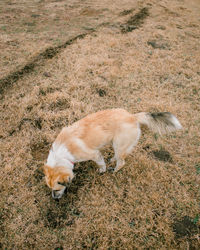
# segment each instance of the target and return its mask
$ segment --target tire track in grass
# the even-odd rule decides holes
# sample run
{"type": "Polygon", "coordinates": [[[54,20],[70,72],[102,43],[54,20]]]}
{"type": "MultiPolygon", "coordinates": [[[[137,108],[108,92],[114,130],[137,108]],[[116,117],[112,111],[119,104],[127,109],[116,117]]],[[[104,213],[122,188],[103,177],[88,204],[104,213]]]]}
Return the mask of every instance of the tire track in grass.
{"type": "Polygon", "coordinates": [[[88,32],[80,34],[68,40],[64,43],[55,47],[50,47],[46,49],[38,55],[36,56],[29,62],[23,67],[16,71],[1,79],[0,80],[0,94],[4,94],[4,91],[9,87],[10,87],[19,80],[23,78],[26,75],[34,71],[36,67],[40,65],[42,61],[53,58],[54,57],[59,53],[60,53],[62,49],[64,49],[68,46],[72,44],[79,39],[82,39],[89,34],[90,34],[96,30],[94,29],[93,29],[88,32]]]}
{"type": "MultiPolygon", "coordinates": [[[[108,26],[111,24],[109,23],[104,23],[104,22],[100,24],[95,28],[90,28],[89,31],[78,35],[55,47],[49,47],[42,52],[36,56],[29,62],[24,66],[8,75],[0,80],[0,94],[3,95],[6,89],[10,87],[19,80],[23,78],[26,75],[33,72],[37,66],[40,66],[42,61],[53,58],[54,57],[64,49],[68,46],[72,44],[79,39],[83,39],[86,36],[96,31],[99,27],[104,26],[108,26]]],[[[130,32],[141,27],[145,18],[150,15],[149,14],[149,9],[146,7],[140,10],[125,23],[120,25],[118,28],[120,29],[122,33],[125,33],[130,32]]],[[[133,11],[131,11],[127,13],[129,14],[133,11]]]]}

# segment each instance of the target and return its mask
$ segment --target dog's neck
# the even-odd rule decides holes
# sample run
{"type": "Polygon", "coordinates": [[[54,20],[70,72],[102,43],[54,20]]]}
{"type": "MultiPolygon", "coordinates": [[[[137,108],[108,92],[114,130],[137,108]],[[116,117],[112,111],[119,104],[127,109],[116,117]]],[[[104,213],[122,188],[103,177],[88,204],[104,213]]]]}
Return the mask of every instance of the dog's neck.
{"type": "Polygon", "coordinates": [[[63,166],[69,169],[73,169],[74,168],[75,158],[69,151],[65,145],[63,144],[58,144],[54,142],[48,156],[47,161],[47,165],[53,168],[57,166],[63,166]]]}

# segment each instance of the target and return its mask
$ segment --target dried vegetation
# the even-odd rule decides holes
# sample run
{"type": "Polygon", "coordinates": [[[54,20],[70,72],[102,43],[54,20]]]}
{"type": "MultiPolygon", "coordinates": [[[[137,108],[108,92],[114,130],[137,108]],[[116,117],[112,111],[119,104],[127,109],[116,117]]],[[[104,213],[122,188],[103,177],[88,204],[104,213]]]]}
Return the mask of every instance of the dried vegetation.
{"type": "MultiPolygon", "coordinates": [[[[200,21],[199,17],[200,7],[197,0],[150,1],[69,1],[57,0],[25,1],[3,0],[0,4],[1,12],[0,40],[1,93],[0,102],[1,126],[0,133],[1,163],[0,174],[1,178],[0,221],[0,248],[7,249],[147,249],[199,249],[199,222],[200,142],[199,134],[200,114],[200,60],[199,55],[200,21]],[[46,186],[41,168],[47,156],[51,144],[62,127],[72,123],[90,113],[101,109],[122,107],[133,113],[144,111],[168,111],[174,113],[182,123],[184,129],[168,136],[160,137],[145,130],[135,150],[127,159],[126,166],[117,174],[108,172],[100,176],[93,161],[77,164],[75,168],[76,178],[68,188],[66,194],[58,203],[51,198],[50,190],[46,186]]],[[[103,151],[107,163],[112,156],[113,151],[109,146],[103,151]]]]}

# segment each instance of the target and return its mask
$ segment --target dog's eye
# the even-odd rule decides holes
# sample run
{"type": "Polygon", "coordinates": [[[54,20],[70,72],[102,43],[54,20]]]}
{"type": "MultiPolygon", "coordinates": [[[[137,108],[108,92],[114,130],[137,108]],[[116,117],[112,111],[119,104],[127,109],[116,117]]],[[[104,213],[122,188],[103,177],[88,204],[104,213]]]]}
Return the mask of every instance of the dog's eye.
{"type": "Polygon", "coordinates": [[[64,185],[64,183],[60,182],[57,183],[60,185],[64,185]]]}

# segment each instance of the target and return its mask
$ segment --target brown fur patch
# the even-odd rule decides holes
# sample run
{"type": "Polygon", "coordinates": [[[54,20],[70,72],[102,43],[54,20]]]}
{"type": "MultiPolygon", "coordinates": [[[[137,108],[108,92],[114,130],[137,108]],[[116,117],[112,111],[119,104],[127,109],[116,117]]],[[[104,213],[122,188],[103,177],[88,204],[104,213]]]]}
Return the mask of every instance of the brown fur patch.
{"type": "Polygon", "coordinates": [[[72,180],[73,178],[73,173],[71,172],[67,172],[66,168],[62,167],[60,167],[52,168],[46,165],[44,165],[44,172],[46,176],[46,180],[47,184],[50,188],[58,190],[62,188],[60,188],[56,187],[58,182],[65,183],[66,183],[72,180]]]}

